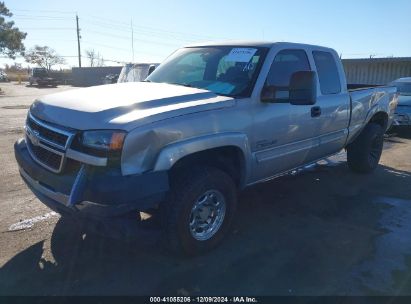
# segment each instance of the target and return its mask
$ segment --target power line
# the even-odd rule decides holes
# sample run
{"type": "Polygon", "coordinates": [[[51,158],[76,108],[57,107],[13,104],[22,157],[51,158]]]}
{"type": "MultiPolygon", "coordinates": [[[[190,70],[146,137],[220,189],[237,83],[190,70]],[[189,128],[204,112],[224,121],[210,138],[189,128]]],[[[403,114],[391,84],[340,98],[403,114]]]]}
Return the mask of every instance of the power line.
{"type": "Polygon", "coordinates": [[[75,28],[61,27],[39,27],[37,28],[21,28],[22,31],[35,30],[75,30],[75,28]]]}
{"type": "MultiPolygon", "coordinates": [[[[81,18],[82,25],[87,24],[86,28],[81,29],[82,34],[87,33],[126,40],[130,40],[130,31],[131,35],[132,50],[134,47],[134,42],[138,41],[143,44],[153,44],[165,46],[176,47],[181,45],[176,41],[181,41],[185,43],[194,42],[205,38],[209,39],[213,37],[208,36],[162,29],[145,26],[137,26],[132,23],[131,25],[125,22],[86,14],[86,18],[81,18]],[[104,32],[87,28],[91,26],[99,29],[104,28],[104,32]],[[122,35],[114,34],[113,31],[127,33],[127,35],[122,35]],[[146,35],[149,39],[143,39],[146,35]]],[[[22,13],[15,14],[16,18],[21,19],[49,21],[49,24],[73,19],[67,15],[76,13],[70,11],[46,10],[15,10],[22,13]]],[[[94,45],[109,49],[125,52],[130,52],[127,49],[106,44],[99,43],[81,39],[78,14],[76,14],[76,28],[64,27],[28,27],[23,30],[30,31],[76,31],[77,39],[77,45],[79,64],[81,68],[81,54],[80,41],[88,45],[94,46],[94,45]]],[[[152,55],[161,55],[152,52],[149,53],[152,55]]],[[[113,60],[113,62],[122,62],[117,60],[113,60]]],[[[67,58],[74,58],[73,55],[67,58]]],[[[144,52],[136,52],[141,54],[144,52]]],[[[134,49],[132,53],[134,56],[134,49]]]]}
{"type": "Polygon", "coordinates": [[[115,47],[108,45],[94,42],[82,41],[84,44],[93,45],[95,45],[111,49],[119,50],[120,51],[129,52],[129,50],[127,49],[115,47]]]}
{"type": "MultiPolygon", "coordinates": [[[[178,40],[186,42],[192,42],[197,41],[199,40],[194,40],[189,38],[176,36],[169,33],[163,33],[145,30],[139,29],[135,26],[132,29],[140,35],[151,36],[149,37],[157,36],[158,38],[170,40],[178,40]]],[[[130,28],[126,29],[121,26],[117,26],[115,27],[111,24],[107,24],[84,19],[84,23],[85,22],[90,25],[96,26],[101,28],[102,27],[106,30],[112,30],[130,33],[130,28]]]]}
{"type": "MultiPolygon", "coordinates": [[[[181,47],[181,45],[192,43],[197,41],[195,40],[187,39],[176,37],[171,36],[171,35],[155,33],[144,33],[140,31],[136,32],[133,26],[133,35],[135,41],[139,41],[143,43],[155,44],[176,47],[181,47]],[[136,33],[139,36],[147,37],[152,38],[150,39],[136,38],[136,33]],[[175,43],[169,43],[164,41],[172,41],[175,43]],[[156,41],[152,39],[158,39],[156,41]],[[182,43],[177,43],[180,41],[182,43]]],[[[107,31],[103,33],[103,32],[91,29],[87,26],[83,28],[83,32],[93,33],[98,35],[102,35],[116,38],[125,40],[129,40],[131,36],[126,36],[111,33],[107,32],[114,29],[108,28],[103,28],[107,31]]],[[[119,31],[130,34],[130,29],[128,30],[117,30],[119,31]]],[[[91,24],[94,25],[96,24],[91,24]]]]}
{"type": "MultiPolygon", "coordinates": [[[[86,41],[82,40],[82,43],[85,44],[92,46],[99,46],[105,48],[112,49],[120,51],[129,53],[131,51],[128,49],[124,48],[120,48],[108,45],[95,42],[86,41]]],[[[150,54],[154,55],[158,55],[162,56],[165,54],[162,54],[154,52],[150,52],[150,54]]],[[[142,54],[146,54],[145,52],[137,51],[135,51],[135,53],[142,54]]]]}
{"type": "MultiPolygon", "coordinates": [[[[133,28],[137,31],[145,31],[149,33],[161,33],[164,35],[178,35],[186,37],[191,37],[194,39],[226,39],[221,37],[216,37],[205,35],[200,35],[191,33],[175,31],[167,30],[145,26],[138,26],[134,25],[133,28]]],[[[92,22],[100,23],[100,26],[104,25],[108,25],[112,28],[114,26],[118,28],[121,28],[125,31],[130,31],[129,24],[117,20],[91,15],[87,15],[94,20],[83,19],[81,20],[92,22]]],[[[14,14],[14,16],[23,19],[38,19],[45,20],[43,19],[54,20],[70,20],[70,17],[64,17],[45,15],[38,15],[14,14]]],[[[49,13],[58,12],[68,14],[74,14],[75,12],[64,11],[42,10],[38,10],[38,12],[51,12],[49,13]]],[[[21,10],[20,11],[31,12],[34,10],[21,10]]]]}
{"type": "Polygon", "coordinates": [[[37,10],[19,9],[13,9],[13,11],[22,12],[34,12],[47,13],[51,13],[68,14],[74,14],[77,12],[73,11],[69,11],[53,10],[37,10]]]}
{"type": "MultiPolygon", "coordinates": [[[[173,39],[178,39],[178,36],[184,36],[183,41],[197,41],[200,39],[226,39],[226,38],[201,35],[167,30],[155,28],[144,26],[138,26],[134,25],[133,28],[136,31],[141,33],[144,32],[150,35],[155,34],[170,37],[171,34],[173,39]],[[186,38],[191,36],[191,39],[186,38]]],[[[93,16],[89,16],[96,20],[91,20],[87,18],[84,18],[84,21],[90,24],[102,27],[104,26],[107,29],[111,29],[114,27],[118,30],[130,32],[130,29],[128,24],[120,21],[116,21],[111,19],[93,16]]]]}
{"type": "MultiPolygon", "coordinates": [[[[143,29],[153,31],[158,31],[170,34],[177,34],[187,36],[195,37],[198,39],[228,39],[223,37],[218,37],[206,35],[200,35],[191,33],[175,31],[167,30],[156,28],[145,26],[144,26],[139,25],[134,27],[137,29],[143,29]]],[[[128,25],[125,23],[120,21],[107,18],[98,16],[89,15],[91,18],[98,19],[102,20],[109,23],[114,24],[118,26],[119,24],[124,26],[128,25]]]]}
{"type": "MultiPolygon", "coordinates": [[[[178,40],[182,41],[186,43],[191,42],[196,41],[192,39],[178,37],[174,36],[170,36],[170,34],[177,34],[170,31],[166,31],[162,34],[160,29],[155,31],[140,28],[140,29],[136,30],[138,27],[134,26],[131,29],[134,32],[135,29],[138,35],[149,36],[151,37],[156,36],[162,39],[173,40],[178,40]]],[[[130,33],[130,29],[117,24],[114,28],[113,24],[91,21],[86,19],[82,20],[89,24],[107,29],[107,25],[109,25],[109,30],[123,31],[124,32],[130,33]]],[[[63,18],[51,16],[39,16],[19,15],[29,19],[38,19],[45,20],[46,17],[49,20],[68,20],[68,18],[63,18]]],[[[24,30],[59,30],[73,30],[73,28],[65,27],[54,28],[52,27],[40,27],[36,28],[25,28],[24,30]]],[[[176,46],[179,44],[169,44],[162,42],[156,42],[147,40],[145,42],[172,46],[176,46]]],[[[111,35],[106,33],[105,33],[105,35],[111,35]]],[[[145,41],[141,39],[142,43],[145,41]]],[[[115,36],[112,33],[111,36],[115,36]]],[[[121,37],[118,34],[117,37],[121,37]]]]}
{"type": "MultiPolygon", "coordinates": [[[[200,37],[209,39],[213,37],[209,36],[204,36],[179,32],[154,28],[145,26],[132,26],[131,29],[133,38],[132,41],[138,40],[134,38],[134,30],[139,35],[154,37],[159,37],[162,41],[160,42],[140,39],[140,42],[171,46],[180,46],[180,44],[165,43],[164,40],[179,40],[185,43],[190,43],[198,41],[200,37]]],[[[89,16],[96,20],[90,20],[86,18],[81,20],[94,26],[102,27],[106,30],[112,30],[130,33],[130,29],[129,25],[123,22],[107,18],[93,16],[89,16]]],[[[18,14],[16,15],[22,18],[33,19],[39,19],[43,20],[47,18],[49,20],[68,20],[68,17],[60,17],[45,15],[30,15],[18,14]]],[[[33,28],[33,30],[58,30],[51,28],[33,28]]],[[[62,13],[72,13],[67,11],[59,11],[62,13]]],[[[64,30],[70,30],[70,28],[64,28],[64,30]]],[[[23,10],[27,12],[31,10],[23,10]]],[[[105,33],[106,36],[110,34],[105,33]]],[[[111,36],[115,36],[112,33],[111,36]]],[[[117,37],[121,37],[118,34],[117,37]]],[[[124,35],[123,37],[120,39],[124,39],[124,35]]]]}
{"type": "MultiPolygon", "coordinates": [[[[45,38],[41,39],[42,38],[35,38],[30,41],[32,41],[36,44],[42,44],[46,42],[45,38]]],[[[71,39],[57,39],[53,38],[52,40],[54,41],[65,42],[77,42],[77,40],[71,39]]]]}
{"type": "MultiPolygon", "coordinates": [[[[108,37],[106,36],[111,37],[126,40],[130,40],[130,38],[125,36],[110,34],[105,33],[97,31],[91,30],[83,30],[83,32],[87,32],[103,36],[108,37]]],[[[160,42],[150,40],[146,40],[137,38],[134,38],[133,40],[142,42],[146,43],[163,45],[167,46],[171,46],[175,47],[180,45],[177,44],[173,44],[160,42]]]]}
{"type": "Polygon", "coordinates": [[[17,19],[21,19],[38,20],[68,20],[72,18],[64,17],[51,16],[27,15],[15,14],[14,13],[13,18],[17,19]]]}

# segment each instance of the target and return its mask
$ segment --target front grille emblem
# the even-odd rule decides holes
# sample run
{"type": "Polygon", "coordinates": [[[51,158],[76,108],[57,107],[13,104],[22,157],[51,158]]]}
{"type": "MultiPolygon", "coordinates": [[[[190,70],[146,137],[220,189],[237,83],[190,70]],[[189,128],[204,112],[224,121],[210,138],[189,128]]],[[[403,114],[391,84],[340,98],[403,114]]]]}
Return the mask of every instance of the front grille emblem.
{"type": "Polygon", "coordinates": [[[34,146],[38,146],[40,142],[38,136],[40,135],[38,131],[35,130],[31,130],[31,132],[27,132],[27,134],[31,142],[34,146]]]}
{"type": "Polygon", "coordinates": [[[57,173],[61,172],[65,162],[65,152],[72,140],[74,133],[52,126],[37,119],[29,113],[28,116],[25,128],[26,132],[27,147],[31,156],[37,163],[51,171],[57,173]]]}

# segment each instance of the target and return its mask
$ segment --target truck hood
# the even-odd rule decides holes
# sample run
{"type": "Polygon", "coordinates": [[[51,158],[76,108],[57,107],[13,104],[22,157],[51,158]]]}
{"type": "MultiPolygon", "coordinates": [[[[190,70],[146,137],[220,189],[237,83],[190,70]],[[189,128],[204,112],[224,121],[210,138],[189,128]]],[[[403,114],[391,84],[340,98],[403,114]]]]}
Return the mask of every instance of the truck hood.
{"type": "Polygon", "coordinates": [[[128,131],[136,127],[161,120],[198,112],[218,109],[232,106],[236,103],[233,98],[218,95],[206,90],[181,86],[162,83],[134,82],[105,85],[67,91],[49,95],[40,98],[33,103],[30,109],[32,115],[45,121],[67,127],[80,130],[99,129],[120,129],[128,131]]]}

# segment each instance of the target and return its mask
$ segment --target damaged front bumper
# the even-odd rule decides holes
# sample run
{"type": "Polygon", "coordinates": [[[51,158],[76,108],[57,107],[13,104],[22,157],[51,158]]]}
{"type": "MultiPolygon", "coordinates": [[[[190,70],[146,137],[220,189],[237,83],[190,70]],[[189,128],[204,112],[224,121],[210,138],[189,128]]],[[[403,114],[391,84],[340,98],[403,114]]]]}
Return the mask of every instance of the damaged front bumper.
{"type": "Polygon", "coordinates": [[[164,199],[169,187],[167,172],[152,172],[139,175],[123,176],[120,169],[93,166],[79,163],[75,169],[65,173],[53,173],[41,166],[30,156],[25,139],[20,139],[14,144],[15,155],[22,178],[37,197],[51,209],[63,215],[72,215],[79,218],[109,219],[130,213],[134,211],[145,211],[158,206],[164,199]]]}

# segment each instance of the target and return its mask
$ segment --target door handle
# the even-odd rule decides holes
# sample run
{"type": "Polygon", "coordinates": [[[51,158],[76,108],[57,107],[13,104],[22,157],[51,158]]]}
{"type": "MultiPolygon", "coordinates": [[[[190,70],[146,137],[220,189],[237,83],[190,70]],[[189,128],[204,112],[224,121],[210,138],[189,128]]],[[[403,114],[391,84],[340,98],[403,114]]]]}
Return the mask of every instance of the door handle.
{"type": "Polygon", "coordinates": [[[321,114],[321,108],[318,106],[314,106],[316,107],[312,107],[311,110],[311,117],[319,117],[321,114]]]}

